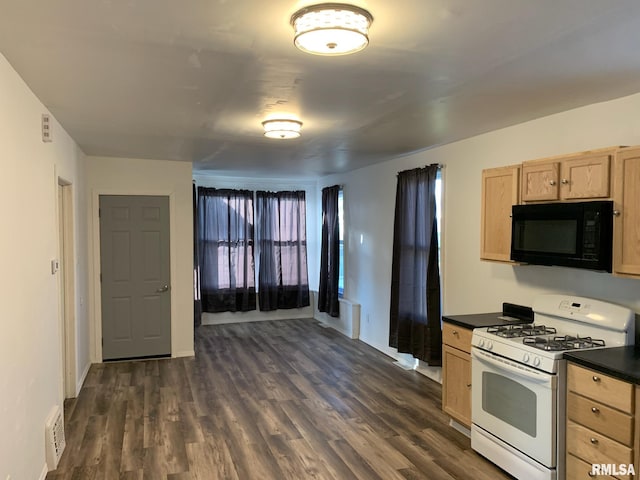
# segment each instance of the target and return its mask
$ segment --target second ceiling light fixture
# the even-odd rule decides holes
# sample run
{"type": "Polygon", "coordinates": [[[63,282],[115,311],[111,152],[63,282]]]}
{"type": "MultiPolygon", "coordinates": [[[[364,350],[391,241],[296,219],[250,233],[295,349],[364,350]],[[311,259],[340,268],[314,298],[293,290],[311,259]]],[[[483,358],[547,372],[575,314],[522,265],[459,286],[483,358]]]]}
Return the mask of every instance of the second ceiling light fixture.
{"type": "MultiPolygon", "coordinates": [[[[325,3],[304,7],[293,14],[290,21],[295,31],[294,42],[295,46],[304,52],[317,55],[330,56],[345,55],[355,53],[365,48],[369,42],[368,32],[374,17],[365,9],[352,5],[340,3],[325,3]]],[[[302,122],[295,120],[284,120],[279,119],[262,122],[266,136],[270,138],[287,139],[299,137],[302,122]],[[283,127],[287,127],[275,129],[274,126],[283,127]]]]}

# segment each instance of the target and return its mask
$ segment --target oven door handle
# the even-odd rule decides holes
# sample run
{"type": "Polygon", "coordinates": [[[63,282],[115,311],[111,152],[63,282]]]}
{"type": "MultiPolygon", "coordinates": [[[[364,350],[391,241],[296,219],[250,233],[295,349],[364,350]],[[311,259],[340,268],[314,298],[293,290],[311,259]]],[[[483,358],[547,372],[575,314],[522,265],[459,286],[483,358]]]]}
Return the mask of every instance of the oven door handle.
{"type": "Polygon", "coordinates": [[[540,373],[524,367],[518,367],[508,360],[504,360],[496,359],[495,355],[473,348],[471,352],[473,358],[477,360],[493,366],[500,369],[505,370],[513,374],[527,379],[536,383],[546,383],[553,387],[553,379],[556,376],[541,372],[540,373]]]}

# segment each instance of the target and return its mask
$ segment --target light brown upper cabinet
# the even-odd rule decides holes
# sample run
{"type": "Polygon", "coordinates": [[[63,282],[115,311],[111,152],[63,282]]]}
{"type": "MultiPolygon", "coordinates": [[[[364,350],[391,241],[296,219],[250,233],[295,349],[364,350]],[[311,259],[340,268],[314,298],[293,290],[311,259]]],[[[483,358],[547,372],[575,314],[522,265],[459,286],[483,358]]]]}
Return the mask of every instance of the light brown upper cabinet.
{"type": "Polygon", "coordinates": [[[551,201],[559,199],[559,188],[558,184],[559,168],[559,162],[546,162],[533,161],[529,162],[524,162],[522,166],[522,202],[533,201],[551,201]]]}
{"type": "Polygon", "coordinates": [[[611,197],[611,164],[616,148],[610,148],[598,150],[568,155],[542,160],[523,162],[522,169],[522,202],[529,202],[600,199],[611,197]]]}
{"type": "Polygon", "coordinates": [[[613,270],[614,274],[633,276],[640,276],[640,146],[620,150],[616,156],[615,163],[614,210],[614,261],[613,270]]]}
{"type": "Polygon", "coordinates": [[[511,234],[511,215],[512,205],[518,204],[520,168],[518,165],[483,170],[482,175],[481,236],[481,259],[508,262],[510,261],[511,234]]]}

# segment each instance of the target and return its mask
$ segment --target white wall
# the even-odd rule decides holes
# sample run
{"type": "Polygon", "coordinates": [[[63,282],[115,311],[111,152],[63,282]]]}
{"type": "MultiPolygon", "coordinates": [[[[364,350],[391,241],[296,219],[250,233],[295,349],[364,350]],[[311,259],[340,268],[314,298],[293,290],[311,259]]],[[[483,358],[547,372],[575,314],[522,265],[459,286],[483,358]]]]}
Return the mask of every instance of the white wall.
{"type": "Polygon", "coordinates": [[[193,277],[192,168],[191,163],[184,162],[103,157],[87,157],[87,190],[90,212],[89,241],[91,260],[89,275],[89,281],[91,296],[90,308],[91,316],[91,352],[94,362],[102,361],[101,341],[101,313],[99,271],[100,258],[98,204],[100,195],[168,195],[170,200],[171,304],[172,357],[194,355],[193,331],[193,277]]]}
{"type": "Polygon", "coordinates": [[[2,268],[0,279],[0,303],[2,310],[0,322],[0,390],[4,395],[0,405],[0,478],[38,479],[45,469],[44,428],[46,418],[54,405],[62,405],[62,360],[58,305],[57,277],[51,273],[51,260],[58,256],[57,183],[60,177],[73,184],[73,199],[75,263],[76,379],[81,380],[89,365],[86,298],[87,242],[83,192],[84,174],[84,155],[57,122],[52,118],[53,143],[42,143],[40,129],[41,115],[48,111],[28,88],[2,55],[0,55],[0,163],[4,181],[0,193],[0,264],[2,268]]]}
{"type": "MultiPolygon", "coordinates": [[[[197,174],[193,176],[197,185],[206,187],[244,189],[255,191],[261,190],[276,191],[305,190],[306,204],[307,256],[308,264],[308,275],[310,290],[318,290],[321,235],[319,211],[320,203],[316,179],[295,179],[215,176],[210,174],[197,174]]],[[[223,323],[230,323],[232,316],[239,317],[237,321],[254,320],[258,318],[275,319],[300,318],[300,316],[313,316],[313,310],[308,308],[293,311],[279,310],[272,312],[262,312],[208,314],[203,315],[203,324],[223,323]]],[[[258,273],[257,256],[256,258],[256,279],[258,273]]]]}
{"type": "Polygon", "coordinates": [[[559,267],[513,266],[479,261],[481,172],[485,168],[519,163],[525,160],[610,146],[640,144],[640,93],[624,98],[576,109],[389,161],[345,174],[326,177],[321,180],[320,187],[336,184],[344,184],[346,243],[345,247],[346,275],[345,296],[361,304],[361,339],[386,353],[395,354],[388,346],[388,332],[393,220],[397,172],[434,163],[443,163],[444,192],[443,273],[444,314],[459,314],[500,310],[503,300],[530,305],[537,294],[548,292],[561,292],[602,299],[626,305],[640,313],[640,280],[618,278],[607,274],[559,267]]]}

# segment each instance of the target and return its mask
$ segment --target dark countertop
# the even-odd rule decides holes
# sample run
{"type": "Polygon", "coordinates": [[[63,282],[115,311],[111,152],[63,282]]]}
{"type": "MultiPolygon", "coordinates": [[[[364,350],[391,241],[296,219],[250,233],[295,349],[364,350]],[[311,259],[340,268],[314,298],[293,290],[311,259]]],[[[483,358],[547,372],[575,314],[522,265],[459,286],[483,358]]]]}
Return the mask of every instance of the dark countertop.
{"type": "Polygon", "coordinates": [[[564,353],[563,358],[567,360],[580,365],[625,381],[640,385],[640,348],[636,349],[634,345],[630,346],[607,348],[579,351],[575,351],[564,353]]]}
{"type": "Polygon", "coordinates": [[[504,320],[499,317],[503,316],[502,312],[492,312],[492,313],[457,315],[443,315],[442,321],[454,324],[460,327],[471,329],[483,327],[503,325],[509,325],[527,323],[531,323],[530,321],[522,320],[504,320]]]}

